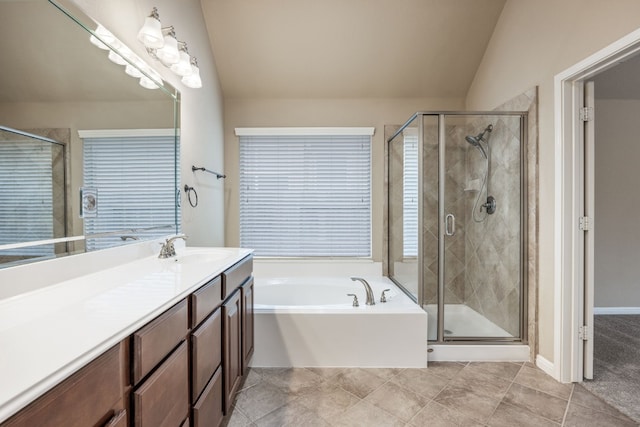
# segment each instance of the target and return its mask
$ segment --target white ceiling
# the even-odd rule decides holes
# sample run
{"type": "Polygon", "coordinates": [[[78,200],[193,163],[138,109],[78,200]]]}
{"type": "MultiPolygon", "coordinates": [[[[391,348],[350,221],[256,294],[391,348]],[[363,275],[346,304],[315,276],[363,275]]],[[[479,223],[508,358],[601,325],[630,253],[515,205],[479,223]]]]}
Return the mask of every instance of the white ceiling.
{"type": "Polygon", "coordinates": [[[506,0],[266,0],[252,1],[230,0],[201,0],[204,14],[224,95],[230,98],[332,98],[465,97],[506,0]]]}

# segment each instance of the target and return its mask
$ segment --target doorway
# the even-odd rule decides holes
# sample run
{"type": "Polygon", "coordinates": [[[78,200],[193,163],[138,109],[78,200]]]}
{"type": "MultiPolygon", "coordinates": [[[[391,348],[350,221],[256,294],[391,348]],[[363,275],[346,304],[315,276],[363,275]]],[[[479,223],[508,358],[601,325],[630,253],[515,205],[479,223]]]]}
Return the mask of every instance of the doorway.
{"type": "MultiPolygon", "coordinates": [[[[590,157],[585,155],[585,125],[579,113],[584,106],[584,82],[602,76],[620,66],[622,62],[632,63],[640,48],[640,31],[636,31],[571,68],[556,76],[556,125],[558,130],[556,134],[556,171],[559,183],[556,188],[556,247],[560,249],[556,261],[559,266],[556,278],[555,336],[554,361],[556,377],[565,382],[579,382],[589,377],[590,356],[592,356],[593,332],[590,322],[593,308],[600,303],[590,298],[588,284],[597,263],[589,261],[590,251],[597,247],[595,243],[589,243],[585,235],[591,232],[598,236],[598,224],[611,225],[606,221],[595,220],[585,207],[585,201],[597,194],[598,183],[588,185],[593,173],[585,163],[590,157]]],[[[621,211],[625,208],[614,203],[611,209],[621,211]]],[[[604,138],[599,140],[596,132],[596,146],[600,143],[603,150],[604,138]]],[[[608,230],[600,236],[610,237],[608,230]]],[[[597,163],[598,150],[594,152],[597,163]]],[[[595,112],[596,122],[599,115],[595,112]]]]}

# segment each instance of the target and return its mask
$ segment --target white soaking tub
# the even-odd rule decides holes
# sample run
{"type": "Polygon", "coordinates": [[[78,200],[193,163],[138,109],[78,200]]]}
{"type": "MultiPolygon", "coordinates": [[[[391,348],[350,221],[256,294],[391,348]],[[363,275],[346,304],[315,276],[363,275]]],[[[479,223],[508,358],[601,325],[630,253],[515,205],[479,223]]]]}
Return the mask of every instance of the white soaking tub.
{"type": "Polygon", "coordinates": [[[311,276],[268,278],[255,274],[255,351],[250,365],[257,367],[427,367],[427,313],[412,301],[385,276],[361,276],[371,285],[376,304],[372,306],[366,306],[365,288],[361,283],[350,280],[349,276],[311,276]],[[358,296],[360,307],[352,307],[353,297],[346,295],[354,293],[358,296]],[[387,303],[380,303],[380,297],[383,289],[391,289],[386,292],[387,303]]]}

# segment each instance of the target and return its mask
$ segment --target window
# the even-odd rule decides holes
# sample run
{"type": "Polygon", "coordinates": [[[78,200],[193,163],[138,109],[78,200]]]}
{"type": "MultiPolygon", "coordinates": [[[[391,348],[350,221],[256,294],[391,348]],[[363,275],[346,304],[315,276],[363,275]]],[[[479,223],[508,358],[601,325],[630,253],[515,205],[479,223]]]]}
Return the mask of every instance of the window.
{"type": "Polygon", "coordinates": [[[371,257],[371,142],[372,128],[305,129],[295,128],[278,129],[235,129],[240,139],[240,243],[242,247],[254,248],[257,256],[284,257],[371,257]]]}
{"type": "Polygon", "coordinates": [[[140,238],[152,237],[169,234],[177,230],[168,227],[144,231],[137,230],[175,224],[180,214],[176,201],[179,193],[176,184],[180,178],[173,172],[180,169],[175,166],[179,164],[179,148],[175,143],[174,130],[80,131],[84,142],[83,155],[83,188],[97,190],[97,215],[84,218],[84,234],[88,235],[109,232],[122,231],[122,235],[87,239],[87,249],[91,250],[100,249],[121,244],[124,236],[130,235],[140,238]],[[126,232],[133,228],[136,232],[126,232]]]}
{"type": "Polygon", "coordinates": [[[404,133],[403,168],[403,256],[406,258],[417,257],[418,239],[418,138],[416,134],[408,133],[404,133]]]}

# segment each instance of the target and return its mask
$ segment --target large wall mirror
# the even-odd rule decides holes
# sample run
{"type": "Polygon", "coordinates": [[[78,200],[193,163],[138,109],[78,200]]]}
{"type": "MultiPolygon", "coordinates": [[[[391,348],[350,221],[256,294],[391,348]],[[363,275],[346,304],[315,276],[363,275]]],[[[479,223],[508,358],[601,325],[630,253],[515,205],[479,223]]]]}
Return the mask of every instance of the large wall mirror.
{"type": "Polygon", "coordinates": [[[108,58],[110,50],[100,49],[89,40],[98,24],[67,1],[39,0],[0,0],[0,52],[2,56],[2,71],[0,75],[0,184],[3,189],[0,199],[0,268],[65,255],[104,248],[179,232],[179,167],[179,94],[176,89],[156,78],[160,86],[150,90],[141,85],[133,67],[126,74],[124,65],[118,65],[108,58]]]}

